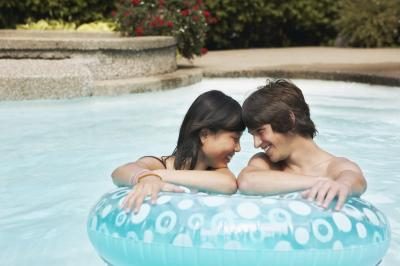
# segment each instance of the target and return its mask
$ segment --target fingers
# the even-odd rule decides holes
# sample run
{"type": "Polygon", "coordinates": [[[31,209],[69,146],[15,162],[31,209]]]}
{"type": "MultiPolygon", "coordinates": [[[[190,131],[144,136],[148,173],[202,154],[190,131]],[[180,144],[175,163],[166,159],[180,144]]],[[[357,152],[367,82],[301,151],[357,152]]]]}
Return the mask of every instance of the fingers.
{"type": "Polygon", "coordinates": [[[317,195],[320,188],[323,184],[324,183],[320,181],[320,182],[315,183],[309,190],[308,197],[306,198],[310,201],[312,201],[316,200],[317,195]]]}
{"type": "Polygon", "coordinates": [[[158,195],[158,191],[154,190],[153,189],[151,196],[151,204],[155,204],[157,201],[158,195]]]}
{"type": "Polygon", "coordinates": [[[302,192],[302,196],[308,198],[309,201],[315,200],[316,204],[324,208],[328,208],[334,199],[337,198],[337,202],[335,208],[336,212],[337,211],[341,210],[346,201],[348,196],[349,196],[350,190],[348,186],[339,183],[331,180],[324,181],[320,181],[316,183],[313,187],[302,192]]]}
{"type": "Polygon", "coordinates": [[[137,213],[139,211],[142,204],[146,197],[147,196],[151,196],[153,201],[154,199],[154,194],[156,195],[155,200],[159,190],[155,190],[152,186],[153,185],[145,184],[137,184],[128,194],[121,205],[122,208],[127,212],[134,211],[132,212],[137,213]]]}
{"type": "Polygon", "coordinates": [[[136,186],[132,188],[132,189],[127,195],[123,201],[120,207],[126,210],[126,211],[130,211],[131,207],[133,204],[134,198],[137,192],[137,188],[136,186]]]}
{"type": "Polygon", "coordinates": [[[136,199],[133,204],[133,211],[134,213],[138,213],[142,204],[144,200],[147,195],[147,193],[140,193],[136,198],[136,199]]]}
{"type": "Polygon", "coordinates": [[[128,194],[121,205],[121,207],[125,209],[125,211],[129,212],[133,210],[134,213],[137,213],[140,209],[140,208],[147,196],[150,196],[150,200],[151,204],[155,204],[157,202],[158,194],[161,190],[171,192],[183,192],[183,189],[175,185],[163,182],[158,179],[147,179],[149,180],[144,180],[136,185],[128,194]]]}
{"type": "Polygon", "coordinates": [[[349,190],[346,188],[344,188],[339,191],[337,203],[335,209],[336,211],[340,211],[343,206],[344,205],[346,201],[348,196],[349,196],[349,190]]]}
{"type": "Polygon", "coordinates": [[[322,205],[323,208],[328,208],[330,204],[334,199],[337,195],[338,191],[336,188],[331,188],[328,192],[322,205]]]}
{"type": "Polygon", "coordinates": [[[331,183],[327,182],[325,182],[320,186],[318,191],[317,192],[316,199],[315,199],[318,206],[322,206],[325,199],[329,190],[331,190],[331,183]]]}
{"type": "Polygon", "coordinates": [[[139,186],[138,187],[134,187],[131,192],[130,191],[123,202],[121,207],[127,212],[129,212],[133,210],[135,213],[138,212],[139,209],[147,193],[145,193],[144,189],[139,186]]]}

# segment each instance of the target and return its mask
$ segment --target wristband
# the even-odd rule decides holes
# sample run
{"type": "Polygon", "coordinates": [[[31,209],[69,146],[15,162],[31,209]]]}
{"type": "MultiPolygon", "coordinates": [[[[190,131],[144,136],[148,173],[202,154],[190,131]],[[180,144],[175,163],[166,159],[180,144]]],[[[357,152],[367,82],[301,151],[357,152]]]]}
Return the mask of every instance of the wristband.
{"type": "Polygon", "coordinates": [[[143,169],[139,171],[132,175],[130,179],[129,180],[129,184],[132,186],[134,186],[136,183],[137,185],[138,177],[139,176],[145,173],[150,172],[152,171],[145,169],[143,169]]]}
{"type": "Polygon", "coordinates": [[[162,177],[161,176],[150,171],[148,172],[150,173],[145,173],[137,177],[136,183],[139,183],[142,178],[149,176],[155,176],[159,178],[160,180],[161,181],[162,181],[162,177]]]}

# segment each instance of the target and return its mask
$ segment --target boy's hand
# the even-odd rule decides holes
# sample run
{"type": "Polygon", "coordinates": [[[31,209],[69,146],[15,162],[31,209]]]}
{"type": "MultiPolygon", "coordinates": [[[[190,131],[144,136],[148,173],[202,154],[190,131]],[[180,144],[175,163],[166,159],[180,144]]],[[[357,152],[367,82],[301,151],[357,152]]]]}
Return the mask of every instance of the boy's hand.
{"type": "Polygon", "coordinates": [[[347,199],[351,194],[351,190],[349,186],[343,183],[333,180],[329,178],[319,178],[319,180],[310,188],[302,192],[301,195],[311,201],[316,201],[317,205],[327,209],[331,202],[337,197],[337,203],[334,210],[338,211],[342,208],[345,203],[347,199]]]}

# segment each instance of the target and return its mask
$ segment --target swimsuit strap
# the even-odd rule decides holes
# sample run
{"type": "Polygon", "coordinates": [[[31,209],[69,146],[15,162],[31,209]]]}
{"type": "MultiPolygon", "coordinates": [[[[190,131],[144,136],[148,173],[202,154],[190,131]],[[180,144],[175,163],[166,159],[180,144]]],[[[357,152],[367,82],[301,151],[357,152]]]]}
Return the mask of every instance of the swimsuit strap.
{"type": "MultiPolygon", "coordinates": [[[[165,169],[167,168],[166,165],[166,161],[155,156],[144,156],[140,158],[147,158],[147,157],[155,159],[161,163],[164,167],[165,169]]],[[[164,158],[163,156],[162,158],[164,158]]]]}

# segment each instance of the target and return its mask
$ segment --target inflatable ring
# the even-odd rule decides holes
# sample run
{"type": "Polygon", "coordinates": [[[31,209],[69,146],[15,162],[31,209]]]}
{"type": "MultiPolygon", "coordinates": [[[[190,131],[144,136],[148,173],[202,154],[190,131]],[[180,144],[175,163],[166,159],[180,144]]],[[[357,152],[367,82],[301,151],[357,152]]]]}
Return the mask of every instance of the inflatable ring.
{"type": "Polygon", "coordinates": [[[319,265],[328,266],[359,265],[368,266],[377,265],[388,249],[390,238],[390,229],[386,216],[369,203],[359,198],[350,198],[340,212],[320,208],[315,203],[304,200],[296,193],[278,197],[245,196],[237,194],[229,196],[219,195],[176,193],[160,193],[157,203],[152,206],[146,199],[138,213],[127,213],[119,207],[130,188],[121,188],[104,195],[91,211],[88,218],[87,228],[90,240],[99,254],[108,264],[115,265],[168,266],[201,266],[296,265],[319,265]]]}

